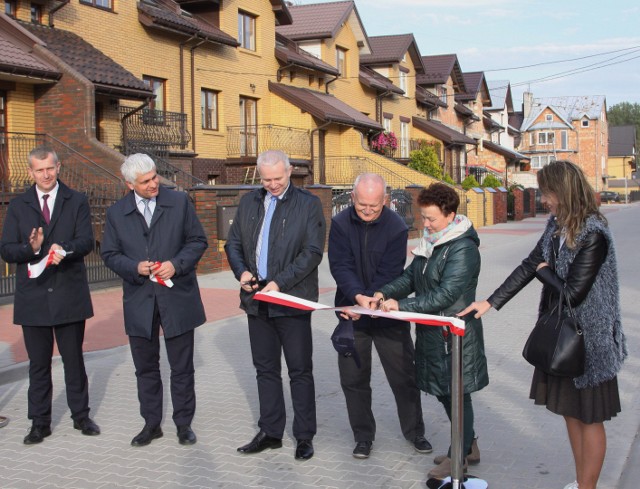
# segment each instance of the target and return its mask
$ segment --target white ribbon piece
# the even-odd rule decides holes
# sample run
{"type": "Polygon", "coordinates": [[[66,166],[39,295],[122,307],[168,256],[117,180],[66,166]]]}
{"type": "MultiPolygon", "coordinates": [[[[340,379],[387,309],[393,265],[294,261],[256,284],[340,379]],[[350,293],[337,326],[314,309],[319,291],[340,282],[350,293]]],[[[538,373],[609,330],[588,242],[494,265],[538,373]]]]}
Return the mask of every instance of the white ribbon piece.
{"type": "Polygon", "coordinates": [[[39,277],[43,273],[45,269],[52,265],[53,261],[53,257],[55,253],[64,256],[72,252],[67,252],[63,249],[59,249],[55,250],[50,249],[47,255],[44,256],[39,262],[32,264],[28,263],[27,267],[28,271],[28,277],[33,279],[39,277]]]}

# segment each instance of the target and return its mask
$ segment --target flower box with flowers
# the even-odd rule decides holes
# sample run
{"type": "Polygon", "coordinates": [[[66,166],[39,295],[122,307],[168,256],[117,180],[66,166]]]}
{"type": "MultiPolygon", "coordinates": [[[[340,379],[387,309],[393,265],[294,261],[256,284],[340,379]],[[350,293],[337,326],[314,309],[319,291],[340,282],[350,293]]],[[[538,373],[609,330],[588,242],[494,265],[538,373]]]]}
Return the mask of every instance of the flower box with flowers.
{"type": "Polygon", "coordinates": [[[397,149],[398,145],[397,137],[395,135],[392,131],[386,131],[380,133],[372,139],[371,144],[371,148],[375,151],[381,154],[389,156],[397,149]]]}

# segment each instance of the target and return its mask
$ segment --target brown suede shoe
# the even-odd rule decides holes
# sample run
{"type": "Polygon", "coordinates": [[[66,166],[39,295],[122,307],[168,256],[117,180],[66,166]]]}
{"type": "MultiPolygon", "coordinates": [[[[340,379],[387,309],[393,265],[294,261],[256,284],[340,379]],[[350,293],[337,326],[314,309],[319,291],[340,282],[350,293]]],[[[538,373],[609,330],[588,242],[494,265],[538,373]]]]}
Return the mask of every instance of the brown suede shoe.
{"type": "MultiPolygon", "coordinates": [[[[451,475],[452,466],[452,462],[450,458],[446,457],[441,463],[430,470],[427,476],[429,479],[432,478],[443,480],[451,475]]],[[[468,465],[465,458],[465,462],[463,466],[463,472],[467,472],[468,465]]]]}
{"type": "MultiPolygon", "coordinates": [[[[469,465],[476,465],[480,463],[480,454],[477,441],[477,438],[474,438],[471,447],[471,451],[468,455],[466,460],[469,465]]],[[[448,455],[444,454],[443,455],[439,455],[434,458],[434,463],[437,465],[441,464],[448,455]]]]}

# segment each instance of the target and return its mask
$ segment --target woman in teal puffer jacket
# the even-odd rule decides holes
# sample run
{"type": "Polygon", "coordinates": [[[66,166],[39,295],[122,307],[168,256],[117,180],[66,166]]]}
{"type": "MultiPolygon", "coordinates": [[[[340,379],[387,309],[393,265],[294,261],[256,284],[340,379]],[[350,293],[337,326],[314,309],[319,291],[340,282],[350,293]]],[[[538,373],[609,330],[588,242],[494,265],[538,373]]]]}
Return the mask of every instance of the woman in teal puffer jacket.
{"type": "MultiPolygon", "coordinates": [[[[421,192],[418,197],[425,233],[417,248],[413,251],[414,259],[399,278],[381,288],[375,295],[376,299],[385,299],[379,307],[387,312],[395,310],[449,316],[453,316],[475,300],[480,267],[479,238],[469,219],[456,213],[459,205],[459,197],[455,190],[437,182],[421,192]]],[[[416,330],[416,348],[415,357],[417,382],[420,389],[439,398],[451,420],[451,335],[446,327],[418,326],[416,330]]],[[[463,341],[464,409],[464,432],[463,453],[471,455],[473,446],[473,462],[477,463],[479,459],[473,426],[473,412],[470,394],[485,387],[489,381],[481,320],[470,317],[466,322],[465,336],[463,341]]],[[[443,479],[451,474],[450,449],[447,457],[436,457],[437,466],[429,472],[428,477],[443,479]]]]}

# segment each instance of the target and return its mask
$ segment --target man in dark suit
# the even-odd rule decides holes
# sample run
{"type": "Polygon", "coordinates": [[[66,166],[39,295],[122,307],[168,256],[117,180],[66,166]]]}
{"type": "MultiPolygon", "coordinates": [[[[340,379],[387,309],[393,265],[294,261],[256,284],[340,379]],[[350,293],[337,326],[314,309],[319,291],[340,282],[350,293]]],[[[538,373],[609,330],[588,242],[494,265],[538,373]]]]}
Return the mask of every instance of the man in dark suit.
{"type": "Polygon", "coordinates": [[[108,209],[101,253],[106,265],[123,279],[124,320],[136,372],[140,412],[145,421],[144,429],[131,441],[131,446],[145,446],[164,435],[161,428],[163,400],[163,387],[159,367],[160,349],[159,331],[162,326],[168,359],[171,369],[171,396],[173,407],[173,420],[177,427],[178,442],[183,445],[196,444],[196,436],[191,427],[196,405],[193,356],[194,352],[194,329],[206,320],[196,275],[196,266],[207,247],[207,238],[187,194],[161,187],[154,161],[147,154],[134,154],[127,157],[121,168],[121,172],[131,192],[108,209]]]}
{"type": "Polygon", "coordinates": [[[86,196],[69,188],[58,179],[60,164],[53,148],[42,146],[31,150],[28,159],[28,171],[35,184],[28,190],[11,201],[5,218],[0,246],[0,254],[6,262],[16,264],[16,291],[14,297],[14,323],[22,326],[25,345],[29,360],[28,418],[32,420],[32,426],[24,440],[24,444],[36,444],[51,435],[52,390],[51,363],[55,338],[64,366],[67,400],[75,428],[90,436],[100,434],[100,429],[89,417],[88,383],[82,351],[86,319],[94,316],[83,257],[91,252],[94,242],[88,201],[86,196]],[[29,278],[28,265],[40,261],[48,255],[53,262],[37,277],[29,278]]]}
{"type": "Polygon", "coordinates": [[[315,302],[318,298],[318,268],[323,256],[326,228],[320,200],[305,190],[294,186],[290,181],[292,170],[288,157],[282,151],[266,151],[258,156],[257,165],[263,187],[243,196],[231,227],[225,249],[229,263],[241,287],[241,306],[247,314],[253,363],[256,368],[260,409],[259,431],[250,443],[238,448],[241,453],[250,454],[281,447],[286,418],[281,372],[281,358],[283,351],[288,368],[294,414],[293,433],[297,441],[294,455],[297,460],[309,460],[314,454],[312,440],[316,432],[316,414],[314,380],[312,370],[312,341],[310,312],[253,300],[256,290],[279,291],[315,302]]]}

